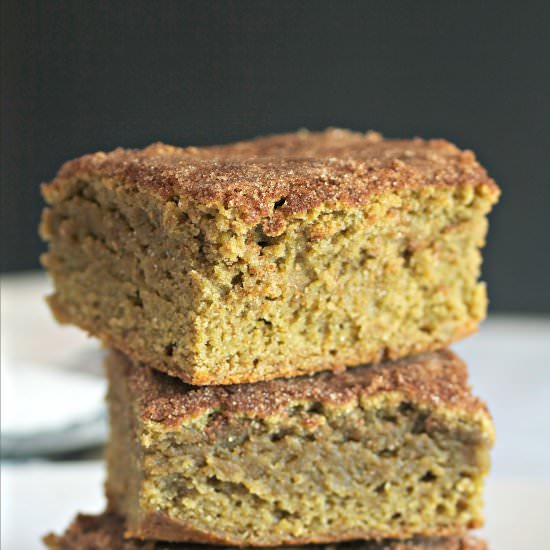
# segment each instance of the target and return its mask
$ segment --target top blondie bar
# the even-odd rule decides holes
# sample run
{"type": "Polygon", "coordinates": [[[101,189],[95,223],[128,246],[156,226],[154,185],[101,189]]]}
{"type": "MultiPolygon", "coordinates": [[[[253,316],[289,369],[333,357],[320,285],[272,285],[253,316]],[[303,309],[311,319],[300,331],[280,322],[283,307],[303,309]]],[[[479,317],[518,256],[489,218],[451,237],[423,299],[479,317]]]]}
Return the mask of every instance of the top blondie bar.
{"type": "Polygon", "coordinates": [[[43,195],[50,206],[44,212],[40,232],[50,245],[43,259],[56,287],[49,301],[58,320],[78,325],[135,359],[196,385],[242,383],[357,365],[439,348],[476,330],[487,309],[485,287],[478,280],[488,214],[500,191],[472,154],[442,140],[388,140],[377,134],[331,129],[318,133],[301,131],[222,146],[179,148],[156,143],[142,150],[119,149],[88,155],[65,164],[51,183],[43,184],[43,195]]]}

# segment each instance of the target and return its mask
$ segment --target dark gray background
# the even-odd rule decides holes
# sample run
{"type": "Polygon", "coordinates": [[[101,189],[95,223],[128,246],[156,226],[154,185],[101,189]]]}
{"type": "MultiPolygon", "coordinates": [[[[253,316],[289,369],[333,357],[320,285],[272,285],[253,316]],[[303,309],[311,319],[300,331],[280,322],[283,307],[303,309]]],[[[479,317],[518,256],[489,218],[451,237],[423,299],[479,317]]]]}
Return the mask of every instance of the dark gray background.
{"type": "Polygon", "coordinates": [[[140,147],[157,140],[179,145],[215,143],[304,127],[317,130],[332,124],[361,130],[375,129],[394,137],[445,137],[474,150],[503,188],[503,197],[493,216],[483,275],[489,282],[493,310],[550,311],[550,198],[548,182],[548,104],[549,87],[547,30],[549,22],[548,2],[430,1],[227,1],[137,0],[127,1],[5,0],[2,4],[2,101],[1,105],[2,271],[35,268],[42,246],[35,232],[42,204],[38,191],[39,182],[52,178],[62,161],[92,151],[123,146],[140,147]]]}

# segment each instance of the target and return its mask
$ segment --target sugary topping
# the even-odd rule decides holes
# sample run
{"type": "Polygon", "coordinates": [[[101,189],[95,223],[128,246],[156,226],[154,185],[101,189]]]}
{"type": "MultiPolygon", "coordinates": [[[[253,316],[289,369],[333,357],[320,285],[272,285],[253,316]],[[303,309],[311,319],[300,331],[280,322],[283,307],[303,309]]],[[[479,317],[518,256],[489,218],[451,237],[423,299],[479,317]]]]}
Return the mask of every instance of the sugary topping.
{"type": "Polygon", "coordinates": [[[440,406],[471,411],[484,409],[483,403],[471,395],[465,364],[450,351],[445,350],[374,365],[352,368],[340,373],[325,372],[291,379],[280,379],[250,384],[196,387],[187,385],[179,380],[142,365],[136,366],[121,354],[114,354],[115,368],[122,368],[138,401],[143,417],[154,421],[171,423],[180,418],[190,417],[210,411],[219,411],[223,415],[244,414],[259,418],[285,413],[296,402],[311,402],[336,405],[345,404],[361,397],[368,397],[390,392],[398,392],[414,403],[423,403],[436,407],[440,406]]]}
{"type": "Polygon", "coordinates": [[[109,153],[99,152],[66,163],[51,184],[44,187],[47,198],[49,186],[55,189],[74,177],[85,179],[91,175],[113,178],[120,185],[133,187],[160,195],[163,199],[176,201],[190,199],[209,205],[220,205],[237,209],[245,221],[251,223],[270,217],[274,232],[281,219],[323,204],[338,203],[351,206],[364,203],[372,193],[391,188],[406,188],[427,185],[486,185],[498,194],[498,188],[470,151],[462,151],[445,140],[389,140],[373,132],[364,134],[338,129],[329,129],[318,133],[303,131],[292,134],[277,135],[223,146],[179,148],[158,143],[141,150],[117,149],[109,153]]]}

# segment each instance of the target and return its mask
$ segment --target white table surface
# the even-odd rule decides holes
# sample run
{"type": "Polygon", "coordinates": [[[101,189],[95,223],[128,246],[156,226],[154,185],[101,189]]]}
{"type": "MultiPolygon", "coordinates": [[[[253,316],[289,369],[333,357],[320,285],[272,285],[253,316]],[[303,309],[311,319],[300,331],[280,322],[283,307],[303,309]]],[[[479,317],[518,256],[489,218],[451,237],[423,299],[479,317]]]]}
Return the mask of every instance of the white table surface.
{"type": "MultiPolygon", "coordinates": [[[[496,423],[497,441],[492,455],[493,465],[486,492],[486,527],[482,533],[490,540],[492,550],[539,550],[550,547],[550,317],[522,316],[491,316],[483,325],[478,334],[453,346],[468,363],[475,392],[488,402],[496,423]]],[[[6,550],[30,550],[42,548],[39,538],[49,530],[62,531],[77,511],[99,512],[104,504],[102,492],[103,464],[99,461],[71,462],[30,461],[22,463],[3,463],[1,490],[1,549],[6,550]]],[[[2,360],[55,364],[62,368],[81,368],[98,370],[99,355],[97,343],[74,328],[56,326],[41,298],[49,290],[49,284],[43,275],[32,274],[23,276],[4,276],[1,281],[2,335],[2,360]]]]}

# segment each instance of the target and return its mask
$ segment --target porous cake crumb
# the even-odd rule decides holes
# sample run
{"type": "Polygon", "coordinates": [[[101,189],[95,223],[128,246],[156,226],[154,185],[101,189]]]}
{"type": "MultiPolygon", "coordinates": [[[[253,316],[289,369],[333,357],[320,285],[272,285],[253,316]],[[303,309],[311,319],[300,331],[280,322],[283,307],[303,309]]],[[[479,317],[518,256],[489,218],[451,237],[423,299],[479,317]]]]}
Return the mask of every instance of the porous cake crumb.
{"type": "Polygon", "coordinates": [[[334,129],[318,133],[298,132],[224,146],[179,148],[158,144],[143,149],[91,154],[65,164],[52,182],[43,186],[43,193],[50,206],[44,213],[40,232],[50,247],[43,260],[56,286],[49,302],[59,321],[74,323],[135,359],[197,385],[243,383],[341,368],[437,349],[476,330],[486,311],[485,286],[478,281],[487,214],[499,196],[498,188],[472,154],[442,140],[386,140],[379,136],[334,129]]]}

